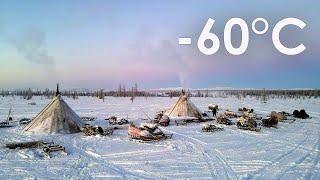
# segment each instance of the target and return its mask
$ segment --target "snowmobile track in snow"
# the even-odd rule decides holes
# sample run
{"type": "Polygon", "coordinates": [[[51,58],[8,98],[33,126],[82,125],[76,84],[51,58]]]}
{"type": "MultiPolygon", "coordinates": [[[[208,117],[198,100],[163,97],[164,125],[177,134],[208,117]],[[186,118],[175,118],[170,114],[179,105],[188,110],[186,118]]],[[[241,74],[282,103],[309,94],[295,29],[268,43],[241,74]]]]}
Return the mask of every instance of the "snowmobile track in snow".
{"type": "Polygon", "coordinates": [[[274,171],[273,167],[277,167],[278,170],[279,168],[279,166],[274,166],[279,164],[283,161],[287,160],[286,158],[288,157],[294,152],[300,149],[300,148],[303,144],[309,137],[309,135],[306,135],[308,136],[298,144],[288,151],[286,153],[282,154],[275,159],[269,164],[265,166],[259,170],[251,174],[255,177],[258,176],[258,177],[262,175],[269,174],[271,174],[266,171],[274,171]]]}
{"type": "Polygon", "coordinates": [[[221,175],[217,169],[221,169],[219,168],[222,167],[224,172],[224,178],[229,179],[238,179],[237,175],[235,173],[232,168],[231,168],[227,162],[222,156],[222,155],[219,151],[215,150],[214,149],[215,153],[212,153],[210,154],[215,156],[215,159],[214,159],[207,153],[208,151],[202,146],[208,144],[198,139],[170,130],[165,130],[171,133],[181,137],[184,139],[189,139],[189,143],[191,143],[193,148],[195,151],[196,152],[201,152],[205,161],[209,167],[210,173],[211,174],[215,177],[220,178],[222,177],[221,175]],[[218,166],[215,164],[219,164],[218,166]],[[215,165],[215,166],[213,165],[214,163],[215,165]],[[230,171],[231,173],[231,174],[229,173],[230,171]],[[216,155],[219,154],[221,155],[216,155]]]}

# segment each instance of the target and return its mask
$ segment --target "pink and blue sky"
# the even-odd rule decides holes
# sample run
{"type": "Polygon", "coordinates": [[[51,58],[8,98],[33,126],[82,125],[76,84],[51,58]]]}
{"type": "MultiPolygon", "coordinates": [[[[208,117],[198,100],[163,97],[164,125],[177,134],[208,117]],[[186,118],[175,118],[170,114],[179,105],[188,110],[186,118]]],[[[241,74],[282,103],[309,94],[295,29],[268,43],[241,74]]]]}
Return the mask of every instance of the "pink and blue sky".
{"type": "MultiPolygon", "coordinates": [[[[193,1],[164,0],[160,1],[140,0],[121,0],[113,1],[93,0],[89,1],[79,0],[62,1],[36,0],[21,1],[11,0],[0,1],[0,88],[51,87],[58,81],[66,87],[101,88],[116,88],[119,83],[130,85],[136,82],[143,88],[177,87],[181,86],[195,88],[217,87],[286,88],[320,88],[320,82],[320,33],[320,2],[311,0],[255,1],[249,0],[239,1],[215,1],[211,0],[193,1]],[[263,35],[257,35],[250,29],[250,39],[249,46],[245,54],[238,56],[229,55],[223,45],[223,31],[225,23],[232,17],[239,17],[244,19],[250,27],[253,20],[258,17],[266,18],[269,22],[269,31],[263,35]],[[280,53],[274,48],[271,38],[272,29],[277,22],[288,17],[295,17],[304,21],[308,25],[302,30],[293,26],[285,28],[281,34],[281,41],[288,46],[293,47],[302,43],[308,48],[302,53],[295,56],[287,56],[280,53]],[[221,40],[220,50],[216,54],[209,56],[202,55],[197,48],[196,42],[204,25],[209,17],[216,20],[213,30],[221,40]],[[189,36],[193,38],[193,46],[178,46],[178,37],[189,36]]],[[[235,27],[233,34],[235,47],[240,42],[239,29],[235,27]]]]}

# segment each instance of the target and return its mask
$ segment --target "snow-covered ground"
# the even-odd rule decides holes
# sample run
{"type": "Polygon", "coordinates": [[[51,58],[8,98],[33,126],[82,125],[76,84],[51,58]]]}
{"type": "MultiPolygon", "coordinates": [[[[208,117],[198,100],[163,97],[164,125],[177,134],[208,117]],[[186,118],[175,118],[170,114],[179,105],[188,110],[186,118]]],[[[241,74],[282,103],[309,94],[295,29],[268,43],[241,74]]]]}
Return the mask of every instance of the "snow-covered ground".
{"type": "MultiPolygon", "coordinates": [[[[0,179],[19,179],[23,178],[56,179],[66,179],[75,178],[88,179],[95,178],[108,179],[112,178],[139,179],[171,179],[175,178],[200,179],[320,179],[320,99],[295,100],[291,99],[270,99],[266,104],[254,98],[247,98],[239,100],[235,98],[228,98],[190,98],[201,110],[206,110],[209,103],[218,104],[221,109],[229,109],[236,110],[240,107],[254,108],[256,112],[265,116],[273,110],[291,112],[295,109],[305,109],[313,119],[298,120],[293,123],[279,123],[278,128],[262,128],[261,132],[252,132],[240,130],[233,126],[224,126],[225,130],[214,133],[201,133],[201,124],[189,124],[185,126],[170,126],[161,129],[168,133],[173,133],[172,139],[154,143],[140,143],[128,140],[126,128],[116,131],[109,137],[96,136],[88,138],[81,133],[64,135],[58,134],[51,135],[25,134],[21,133],[22,125],[10,128],[0,128],[0,179]],[[66,147],[67,155],[58,154],[49,159],[44,157],[39,150],[11,150],[1,147],[6,143],[28,140],[52,140],[66,147]]],[[[86,97],[80,97],[76,100],[65,98],[66,102],[80,115],[98,116],[97,124],[107,126],[107,122],[103,119],[112,115],[130,118],[138,124],[139,118],[146,118],[140,107],[148,114],[153,117],[155,112],[170,107],[178,98],[136,98],[133,103],[127,98],[106,97],[105,102],[96,98],[86,97]]],[[[35,116],[50,100],[43,97],[35,97],[30,101],[24,100],[20,97],[0,97],[0,119],[4,121],[11,105],[14,118],[31,117],[35,116]],[[29,102],[36,102],[38,105],[28,105],[29,102]]]]}

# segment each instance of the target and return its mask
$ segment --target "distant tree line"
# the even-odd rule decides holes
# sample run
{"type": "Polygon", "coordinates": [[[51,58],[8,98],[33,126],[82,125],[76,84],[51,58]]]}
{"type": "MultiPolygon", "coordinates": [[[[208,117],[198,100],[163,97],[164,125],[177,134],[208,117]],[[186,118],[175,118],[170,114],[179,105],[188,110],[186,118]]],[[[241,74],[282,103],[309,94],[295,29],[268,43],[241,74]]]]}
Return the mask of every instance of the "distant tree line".
{"type": "MultiPolygon", "coordinates": [[[[316,98],[320,97],[320,89],[296,90],[275,90],[261,89],[259,90],[186,90],[186,94],[187,94],[191,97],[224,97],[233,96],[239,99],[247,97],[255,97],[261,99],[262,101],[266,101],[271,98],[316,98]]],[[[137,84],[130,88],[126,89],[125,85],[120,84],[117,90],[112,90],[106,91],[102,89],[89,91],[73,90],[62,90],[61,92],[62,96],[66,96],[71,98],[76,99],[80,96],[87,96],[96,97],[103,100],[106,96],[121,97],[130,97],[132,100],[136,97],[177,97],[181,95],[181,90],[139,90],[137,84]]],[[[43,90],[34,90],[30,89],[18,90],[0,90],[0,96],[21,96],[25,99],[29,100],[34,96],[44,96],[51,99],[55,94],[55,90],[51,90],[47,88],[43,90]]]]}
{"type": "Polygon", "coordinates": [[[274,90],[263,89],[259,90],[226,90],[223,92],[227,95],[242,96],[242,97],[251,96],[257,96],[264,97],[262,96],[275,97],[284,97],[288,98],[307,97],[319,97],[320,95],[320,89],[316,89],[312,90],[313,89],[305,90],[274,90]]]}
{"type": "MultiPolygon", "coordinates": [[[[156,96],[146,91],[140,91],[139,92],[137,83],[135,83],[133,87],[126,89],[125,85],[120,84],[118,89],[116,90],[106,91],[102,89],[96,90],[87,91],[79,90],[60,90],[60,94],[63,96],[72,97],[70,98],[76,99],[80,96],[87,96],[96,97],[100,99],[104,100],[105,96],[124,97],[130,97],[133,99],[137,96],[156,96]]],[[[0,96],[21,96],[25,99],[29,100],[30,98],[31,100],[33,96],[45,96],[49,98],[53,97],[55,94],[56,90],[51,90],[47,88],[43,90],[38,90],[40,89],[32,90],[30,87],[29,89],[17,90],[6,90],[2,89],[0,92],[0,96]]]]}

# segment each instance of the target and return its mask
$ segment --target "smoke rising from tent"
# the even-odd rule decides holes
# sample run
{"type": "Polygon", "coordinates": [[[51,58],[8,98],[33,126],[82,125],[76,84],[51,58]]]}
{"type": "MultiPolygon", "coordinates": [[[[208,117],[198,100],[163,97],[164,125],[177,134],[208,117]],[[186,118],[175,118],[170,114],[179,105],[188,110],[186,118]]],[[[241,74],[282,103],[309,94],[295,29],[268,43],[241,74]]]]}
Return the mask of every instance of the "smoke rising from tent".
{"type": "Polygon", "coordinates": [[[16,49],[18,53],[22,55],[25,59],[31,63],[38,64],[42,66],[43,67],[47,77],[50,80],[54,80],[55,78],[54,66],[55,62],[53,57],[49,55],[48,54],[46,44],[46,37],[44,32],[36,28],[30,28],[20,32],[18,35],[14,34],[15,35],[8,34],[3,28],[0,32],[0,34],[2,41],[3,42],[12,46],[16,49]]]}
{"type": "Polygon", "coordinates": [[[30,28],[21,32],[17,35],[9,35],[5,30],[4,25],[0,26],[0,39],[1,41],[10,45],[14,47],[17,51],[19,53],[27,60],[32,63],[44,65],[46,68],[51,69],[55,63],[54,59],[52,56],[48,55],[46,47],[46,37],[44,32],[38,29],[34,28],[30,28]]]}
{"type": "MultiPolygon", "coordinates": [[[[176,70],[177,74],[179,77],[180,86],[186,89],[189,85],[188,78],[189,80],[189,69],[186,61],[183,57],[177,50],[176,44],[175,44],[168,40],[157,40],[154,38],[152,30],[147,28],[144,28],[138,32],[136,42],[130,46],[132,52],[131,56],[138,62],[143,62],[144,64],[148,64],[153,67],[158,66],[176,70]]],[[[132,63],[134,62],[129,62],[132,63]]]]}
{"type": "Polygon", "coordinates": [[[45,33],[37,29],[30,29],[26,31],[25,31],[17,38],[9,40],[15,47],[19,53],[21,53],[26,59],[27,60],[33,63],[45,65],[46,67],[50,66],[54,64],[54,60],[52,56],[47,55],[46,44],[46,40],[45,33]]]}
{"type": "Polygon", "coordinates": [[[175,46],[168,40],[162,40],[159,46],[159,53],[158,53],[160,56],[160,58],[162,53],[163,59],[166,59],[172,62],[167,63],[170,65],[170,64],[174,66],[177,70],[178,71],[180,84],[183,88],[187,88],[189,84],[188,83],[189,74],[188,67],[185,60],[183,59],[182,55],[178,52],[177,51],[175,46]]]}

